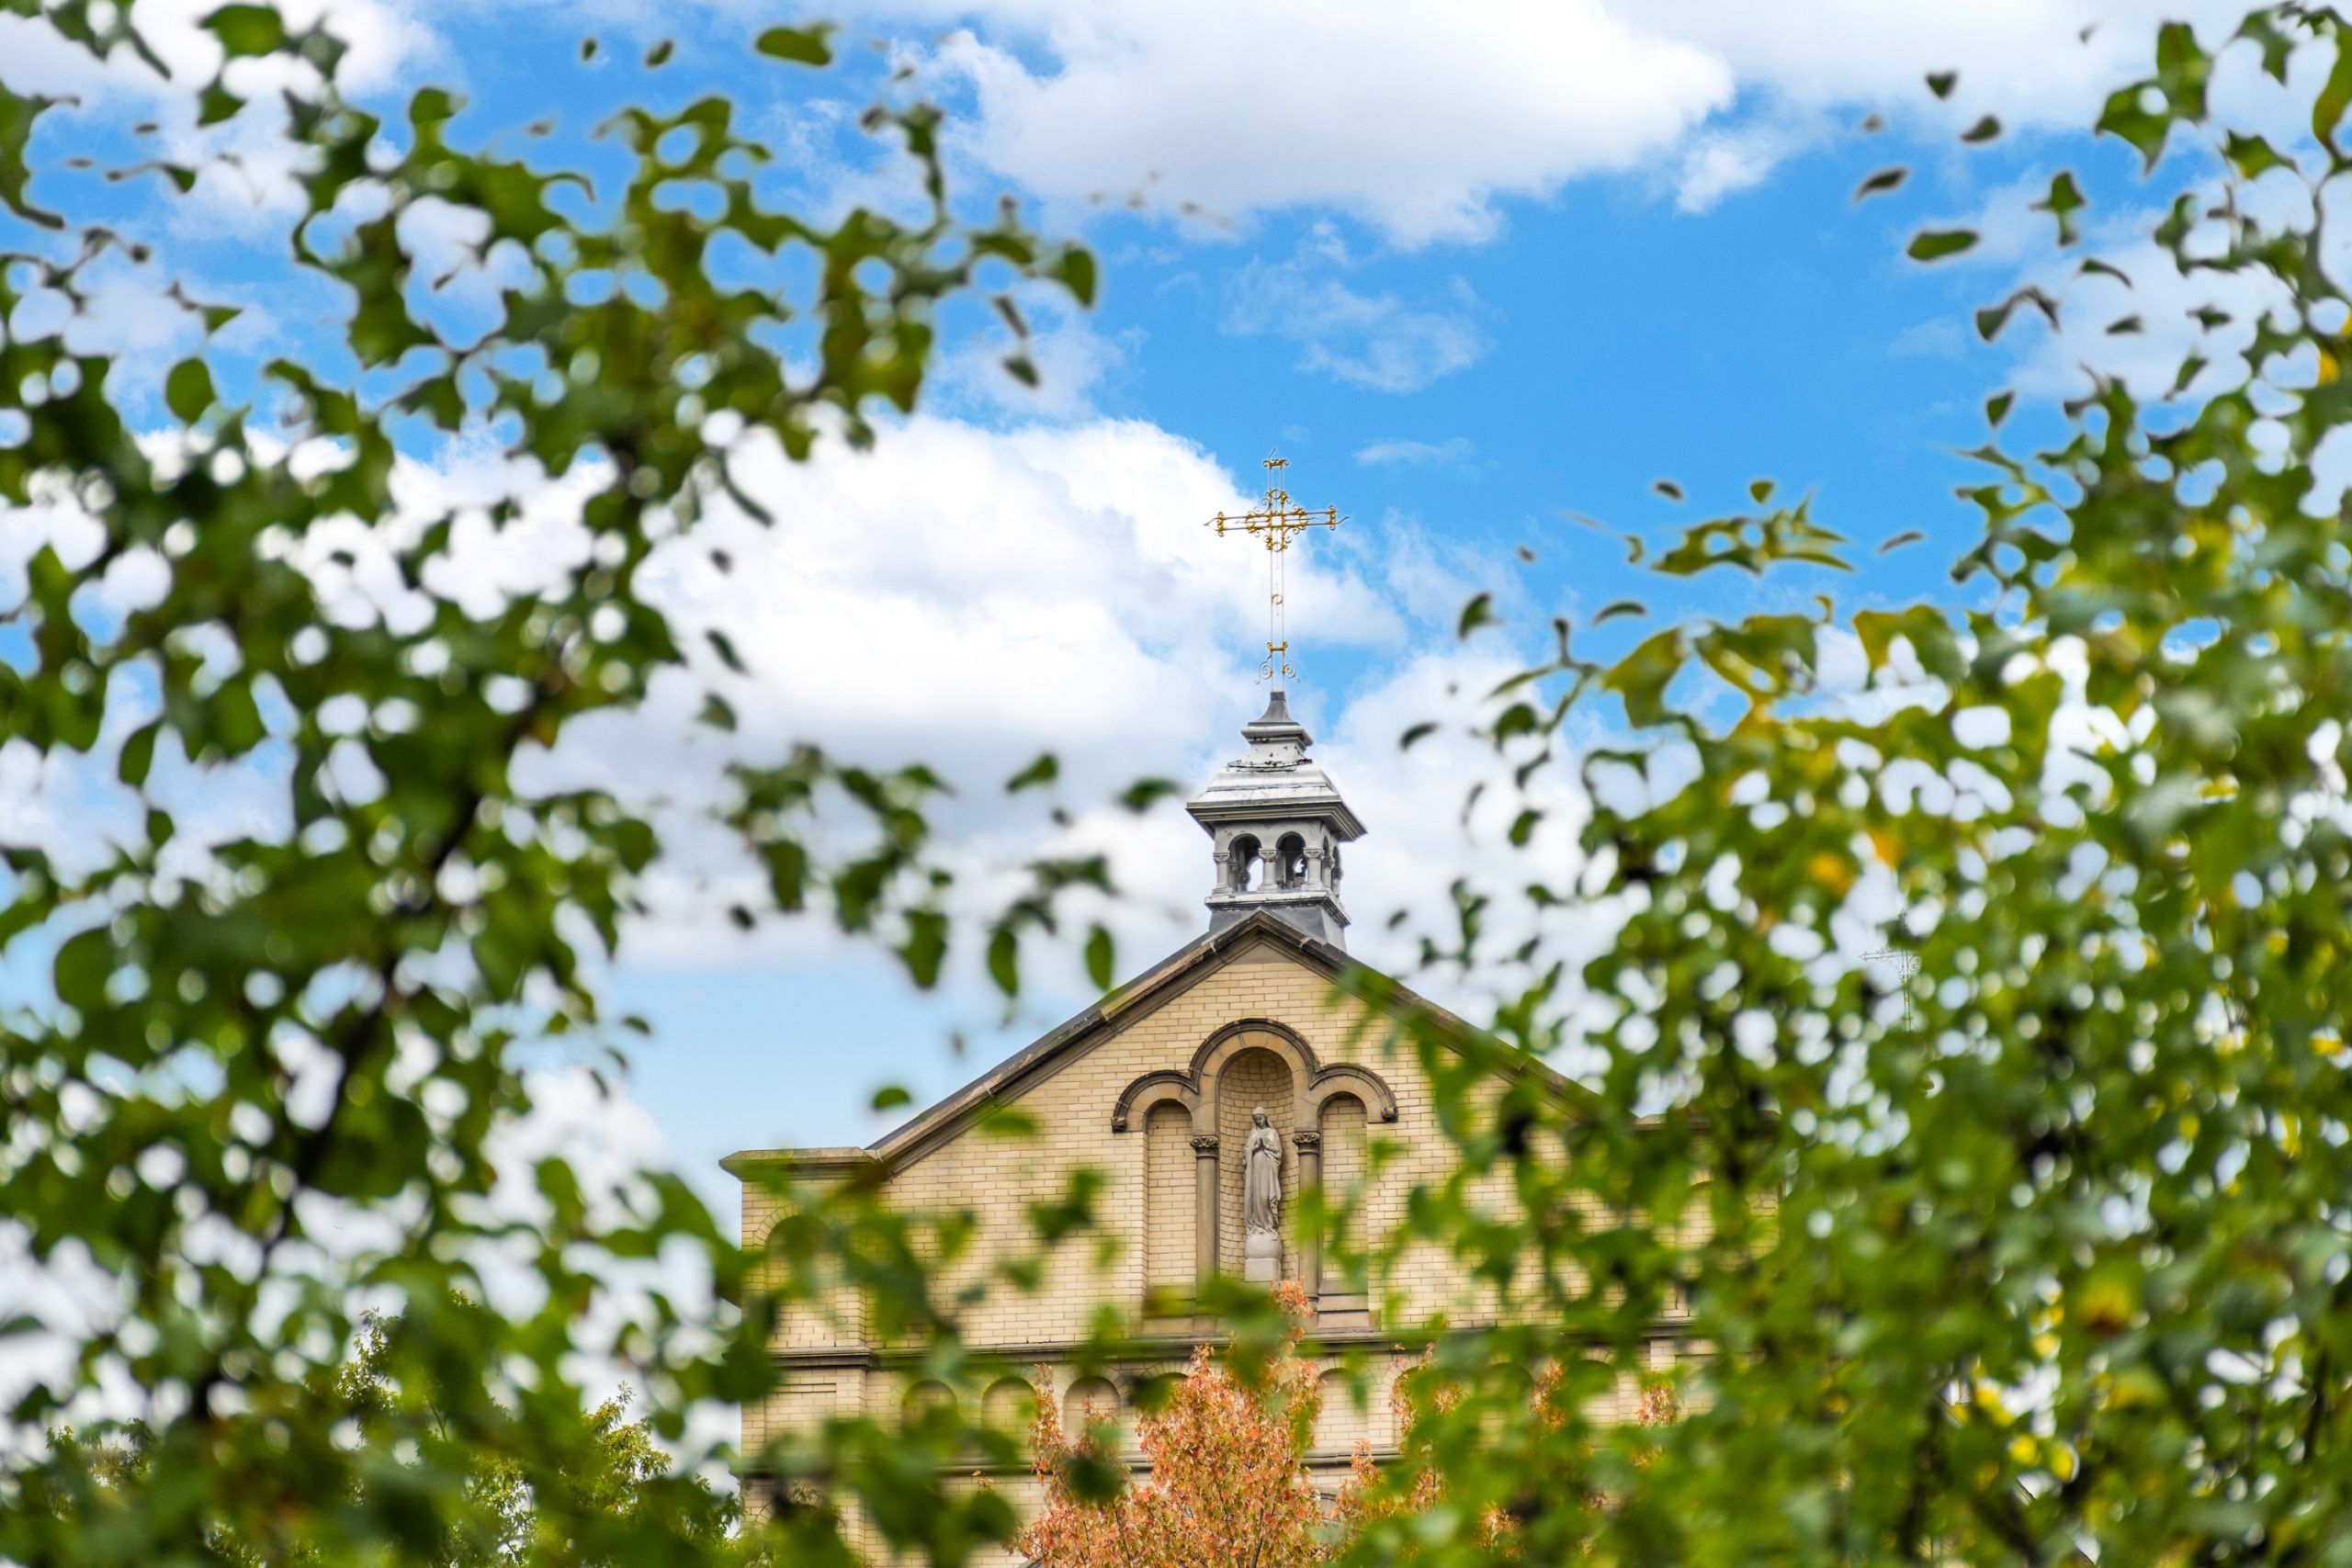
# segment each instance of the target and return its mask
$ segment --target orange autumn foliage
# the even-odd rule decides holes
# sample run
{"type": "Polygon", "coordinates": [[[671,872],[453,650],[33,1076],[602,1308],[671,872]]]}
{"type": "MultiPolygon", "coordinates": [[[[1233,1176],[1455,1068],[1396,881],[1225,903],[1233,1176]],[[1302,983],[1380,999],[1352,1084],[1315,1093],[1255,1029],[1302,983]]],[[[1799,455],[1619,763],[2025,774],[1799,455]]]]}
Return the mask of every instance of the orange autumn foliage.
{"type": "Polygon", "coordinates": [[[1291,1338],[1261,1387],[1247,1387],[1202,1346],[1164,1408],[1140,1417],[1136,1435],[1151,1475],[1101,1504],[1080,1499],[1070,1488],[1073,1460],[1112,1458],[1099,1418],[1114,1413],[1090,1411],[1087,1432],[1067,1435],[1050,1401],[1040,1401],[1034,1435],[1034,1468],[1044,1493],[1044,1506],[1014,1543],[1039,1568],[1301,1568],[1329,1554],[1318,1533],[1324,1512],[1303,1463],[1319,1404],[1314,1369],[1295,1354],[1306,1304],[1303,1292],[1289,1284],[1276,1294],[1294,1324],[1291,1338]]]}
{"type": "MultiPolygon", "coordinates": [[[[1375,1523],[1408,1518],[1441,1502],[1445,1491],[1434,1467],[1411,1461],[1419,1419],[1454,1408],[1459,1392],[1442,1387],[1424,1392],[1429,1409],[1416,1409],[1401,1377],[1390,1391],[1394,1417],[1404,1438],[1409,1478],[1401,1488],[1385,1484],[1368,1445],[1357,1444],[1351,1477],[1333,1498],[1317,1495],[1305,1462],[1321,1401],[1316,1367],[1297,1355],[1309,1303],[1298,1286],[1285,1283],[1275,1295],[1292,1321],[1288,1341],[1261,1382],[1245,1384],[1202,1345],[1163,1409],[1139,1417],[1134,1438],[1149,1467],[1148,1480],[1121,1487],[1104,1502],[1082,1497],[1072,1481],[1082,1470],[1124,1469],[1110,1410],[1087,1409],[1082,1431],[1067,1432],[1050,1400],[1040,1400],[1033,1430],[1033,1469],[1043,1493],[1042,1506],[1013,1544],[1035,1568],[1306,1568],[1331,1561],[1375,1523]]],[[[1476,1530],[1481,1545],[1507,1560],[1521,1554],[1512,1520],[1489,1509],[1476,1530]]],[[[1671,1388],[1650,1382],[1642,1391],[1636,1423],[1662,1427],[1680,1415],[1671,1388]]],[[[1550,1427],[1560,1425],[1555,1396],[1562,1377],[1555,1366],[1536,1378],[1530,1404],[1550,1427]]]]}

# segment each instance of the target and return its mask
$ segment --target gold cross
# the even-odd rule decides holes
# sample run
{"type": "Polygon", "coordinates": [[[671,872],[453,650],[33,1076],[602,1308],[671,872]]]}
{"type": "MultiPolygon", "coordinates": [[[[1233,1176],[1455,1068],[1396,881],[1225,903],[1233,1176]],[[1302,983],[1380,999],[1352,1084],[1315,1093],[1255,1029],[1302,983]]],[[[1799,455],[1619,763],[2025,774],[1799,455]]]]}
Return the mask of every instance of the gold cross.
{"type": "Polygon", "coordinates": [[[1296,671],[1288,660],[1283,561],[1294,536],[1314,526],[1335,528],[1345,519],[1330,507],[1319,514],[1296,505],[1280,481],[1288,460],[1272,455],[1262,463],[1269,474],[1266,494],[1260,508],[1230,517],[1221,512],[1207,524],[1221,536],[1232,529],[1261,539],[1269,558],[1269,632],[1266,659],[1261,665],[1261,680],[1295,677],[1296,671]]]}

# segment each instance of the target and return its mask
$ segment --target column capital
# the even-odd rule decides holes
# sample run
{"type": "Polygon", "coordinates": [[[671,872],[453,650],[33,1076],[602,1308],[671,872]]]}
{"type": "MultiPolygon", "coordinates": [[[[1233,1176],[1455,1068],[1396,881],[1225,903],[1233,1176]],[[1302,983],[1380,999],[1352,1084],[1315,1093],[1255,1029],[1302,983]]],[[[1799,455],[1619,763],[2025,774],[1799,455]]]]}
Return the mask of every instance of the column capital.
{"type": "Polygon", "coordinates": [[[1192,1136],[1190,1143],[1196,1155],[1212,1155],[1217,1152],[1220,1141],[1218,1134],[1203,1134],[1192,1136]]]}
{"type": "Polygon", "coordinates": [[[1297,1131],[1293,1135],[1293,1143],[1302,1150],[1318,1149],[1321,1140],[1319,1131],[1297,1131]]]}

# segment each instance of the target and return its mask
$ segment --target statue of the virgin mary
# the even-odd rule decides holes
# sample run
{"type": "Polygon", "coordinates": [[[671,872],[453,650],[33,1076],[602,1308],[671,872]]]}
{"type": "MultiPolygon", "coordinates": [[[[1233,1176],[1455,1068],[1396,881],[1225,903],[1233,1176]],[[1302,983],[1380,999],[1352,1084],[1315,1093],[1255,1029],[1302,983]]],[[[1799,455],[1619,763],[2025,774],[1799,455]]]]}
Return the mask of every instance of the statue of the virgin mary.
{"type": "Polygon", "coordinates": [[[1272,1127],[1267,1111],[1261,1106],[1253,1111],[1253,1124],[1244,1148],[1244,1218],[1246,1233],[1274,1233],[1280,1231],[1282,1194],[1282,1144],[1279,1133],[1272,1127]]]}

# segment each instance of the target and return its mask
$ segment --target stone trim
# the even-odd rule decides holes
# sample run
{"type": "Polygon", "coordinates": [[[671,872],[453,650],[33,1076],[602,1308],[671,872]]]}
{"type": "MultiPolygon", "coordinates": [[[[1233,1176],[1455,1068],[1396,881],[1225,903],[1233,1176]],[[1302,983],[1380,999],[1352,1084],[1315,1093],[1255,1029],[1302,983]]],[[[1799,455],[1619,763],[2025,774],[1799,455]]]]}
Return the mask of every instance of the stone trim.
{"type": "MultiPolygon", "coordinates": [[[[1358,1098],[1381,1122],[1396,1122],[1399,1113],[1396,1096],[1377,1072],[1351,1063],[1324,1066],[1298,1032],[1274,1020],[1255,1017],[1233,1020],[1216,1028],[1194,1051],[1188,1069],[1157,1069],[1136,1077],[1119,1095],[1111,1112],[1111,1132],[1121,1134],[1143,1124],[1152,1109],[1167,1103],[1182,1106],[1190,1117],[1195,1157],[1195,1285],[1204,1291],[1221,1268],[1217,1080],[1227,1058],[1245,1048],[1269,1049],[1287,1062],[1293,1081],[1291,1138],[1297,1150],[1301,1189],[1321,1185],[1321,1121],[1326,1102],[1338,1097],[1358,1098]]],[[[1298,1276],[1311,1296],[1320,1290],[1322,1237],[1305,1237],[1298,1276]]]]}

